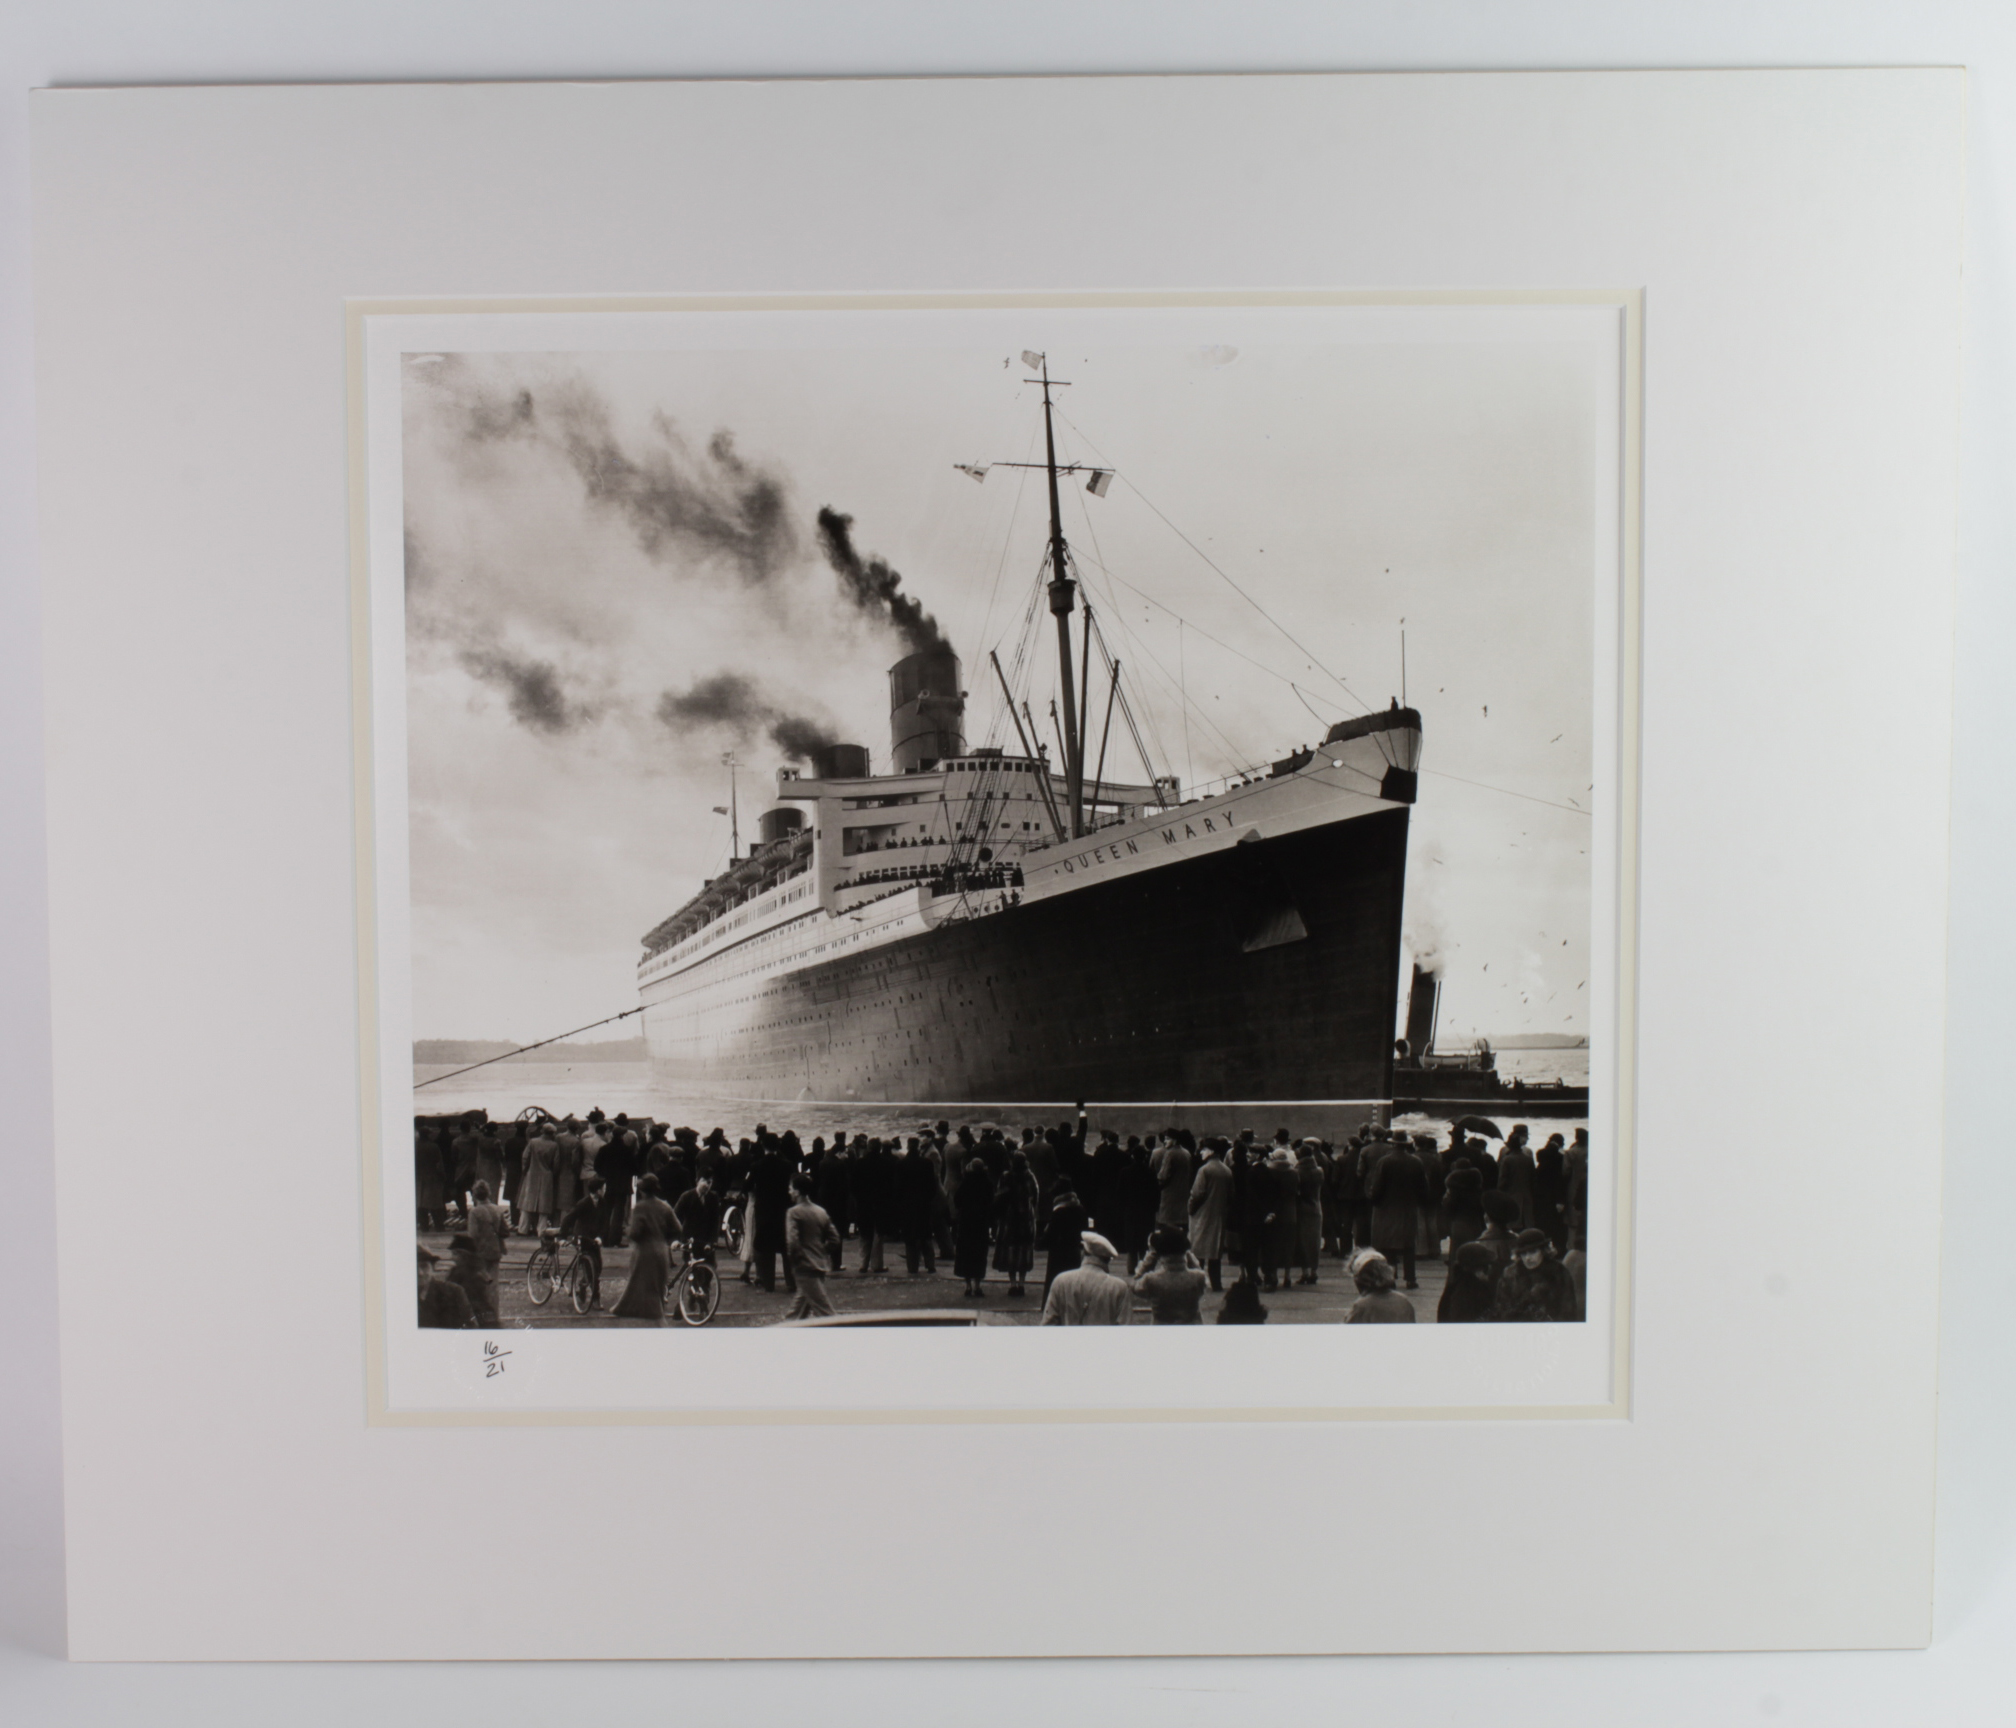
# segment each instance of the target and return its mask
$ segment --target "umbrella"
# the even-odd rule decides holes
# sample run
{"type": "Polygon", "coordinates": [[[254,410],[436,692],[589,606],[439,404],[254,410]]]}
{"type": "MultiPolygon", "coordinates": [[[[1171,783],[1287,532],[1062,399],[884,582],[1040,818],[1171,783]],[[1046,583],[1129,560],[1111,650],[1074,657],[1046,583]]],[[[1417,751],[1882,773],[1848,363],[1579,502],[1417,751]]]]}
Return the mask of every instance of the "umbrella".
{"type": "Polygon", "coordinates": [[[1478,1116],[1466,1116],[1456,1121],[1453,1126],[1456,1130],[1467,1133],[1477,1133],[1493,1139],[1503,1139],[1502,1131],[1491,1120],[1478,1116]]]}

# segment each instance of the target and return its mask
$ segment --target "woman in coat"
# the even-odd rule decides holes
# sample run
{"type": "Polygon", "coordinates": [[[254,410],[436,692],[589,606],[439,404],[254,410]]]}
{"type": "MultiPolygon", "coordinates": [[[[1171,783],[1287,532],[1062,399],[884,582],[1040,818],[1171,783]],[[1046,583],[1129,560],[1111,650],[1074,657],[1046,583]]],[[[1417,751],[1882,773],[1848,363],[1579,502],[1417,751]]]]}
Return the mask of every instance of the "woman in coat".
{"type": "Polygon", "coordinates": [[[1115,1242],[1125,1257],[1130,1275],[1146,1252],[1161,1202],[1160,1185],[1154,1172],[1149,1152],[1138,1138],[1130,1137],[1119,1179],[1120,1230],[1115,1242]]]}
{"type": "Polygon", "coordinates": [[[1547,1234],[1538,1228],[1526,1228],[1515,1238],[1513,1258],[1499,1276],[1492,1312],[1493,1319],[1502,1322],[1545,1322],[1571,1321],[1579,1318],[1573,1279],[1553,1253],[1547,1234]]]}
{"type": "Polygon", "coordinates": [[[1360,1293],[1346,1317],[1346,1323],[1415,1323],[1417,1319],[1412,1304],[1394,1288],[1395,1277],[1393,1267],[1376,1250],[1354,1256],[1353,1276],[1360,1293]]]}
{"type": "Polygon", "coordinates": [[[1453,1166],[1447,1177],[1443,1202],[1443,1233],[1448,1239],[1452,1256],[1481,1236],[1485,1226],[1482,1178],[1477,1169],[1466,1160],[1453,1166]]]}
{"type": "Polygon", "coordinates": [[[1233,1174],[1224,1157],[1225,1143],[1219,1138],[1206,1142],[1203,1158],[1192,1183],[1189,1199],[1189,1233],[1193,1252],[1206,1268],[1210,1290],[1221,1291],[1221,1271],[1234,1186],[1233,1174]]]}
{"type": "Polygon", "coordinates": [[[1520,1228],[1530,1227],[1534,1222],[1534,1161],[1527,1144],[1529,1132],[1523,1123],[1513,1128],[1499,1156],[1497,1188],[1511,1194],[1520,1202],[1520,1228]]]}
{"type": "Polygon", "coordinates": [[[1277,1273],[1283,1288],[1290,1282],[1297,1249],[1299,1204],[1299,1181],[1293,1157],[1284,1145],[1269,1151],[1265,1164],[1254,1174],[1265,1198],[1264,1244],[1262,1258],[1264,1288],[1275,1289],[1277,1273]]]}
{"type": "Polygon", "coordinates": [[[1026,1155],[1020,1150],[1013,1152],[994,1198],[994,1267],[1009,1278],[1009,1296],[1018,1298],[1025,1293],[1025,1281],[1034,1264],[1038,1194],[1036,1179],[1026,1155]]]}
{"type": "Polygon", "coordinates": [[[1550,1136],[1545,1145],[1535,1156],[1535,1170],[1532,1188],[1536,1226],[1546,1231],[1557,1255],[1566,1251],[1569,1238],[1567,1207],[1568,1179],[1563,1135],[1557,1133],[1550,1136]]]}
{"type": "Polygon", "coordinates": [[[677,1231],[670,1206],[660,1197],[657,1179],[648,1175],[640,1180],[638,1195],[630,1213],[628,1237],[633,1252],[629,1279],[614,1312],[617,1317],[641,1319],[655,1326],[664,1324],[664,1303],[670,1272],[669,1242],[677,1231]]]}
{"type": "Polygon", "coordinates": [[[954,1269],[964,1282],[964,1295],[973,1298],[983,1297],[995,1200],[995,1184],[983,1157],[971,1156],[958,1178],[951,1199],[954,1239],[954,1269]]]}
{"type": "Polygon", "coordinates": [[[1491,1321],[1498,1270],[1496,1259],[1490,1248],[1481,1242],[1473,1240],[1452,1248],[1447,1281],[1437,1309],[1437,1323],[1477,1323],[1491,1321]]]}
{"type": "Polygon", "coordinates": [[[1301,1144],[1297,1159],[1296,1262],[1299,1285],[1317,1285],[1322,1244],[1324,1171],[1317,1155],[1318,1142],[1309,1138],[1301,1144]]]}

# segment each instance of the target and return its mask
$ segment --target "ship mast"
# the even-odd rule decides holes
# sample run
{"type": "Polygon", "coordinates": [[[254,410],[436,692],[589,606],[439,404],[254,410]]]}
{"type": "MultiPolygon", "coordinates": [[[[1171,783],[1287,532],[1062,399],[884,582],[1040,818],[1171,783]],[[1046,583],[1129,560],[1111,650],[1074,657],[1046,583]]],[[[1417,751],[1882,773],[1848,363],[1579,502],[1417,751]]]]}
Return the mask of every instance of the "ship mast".
{"type": "Polygon", "coordinates": [[[732,751],[722,754],[722,764],[729,769],[731,790],[730,795],[731,801],[727,811],[731,822],[731,864],[739,858],[739,814],[736,772],[740,765],[732,751]]]}
{"type": "Polygon", "coordinates": [[[1042,358],[1041,380],[1043,387],[1052,577],[1047,589],[1050,609],[1055,618],[1058,637],[1063,738],[1071,837],[1083,835],[1083,744],[1074,681],[1070,617],[1075,605],[1076,585],[1069,572],[1061,517],[1051,391],[1046,354],[1042,358]]]}

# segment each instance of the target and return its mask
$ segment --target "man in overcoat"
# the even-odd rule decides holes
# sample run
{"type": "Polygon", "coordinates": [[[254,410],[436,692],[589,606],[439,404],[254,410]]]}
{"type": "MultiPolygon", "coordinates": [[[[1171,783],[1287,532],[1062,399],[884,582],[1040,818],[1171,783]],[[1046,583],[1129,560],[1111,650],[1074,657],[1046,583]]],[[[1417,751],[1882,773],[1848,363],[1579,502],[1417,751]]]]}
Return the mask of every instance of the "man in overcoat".
{"type": "Polygon", "coordinates": [[[1225,1142],[1215,1137],[1204,1144],[1203,1159],[1193,1179],[1188,1204],[1188,1227],[1192,1250],[1205,1265],[1211,1291],[1222,1291],[1221,1269],[1235,1180],[1224,1156],[1225,1142]]]}
{"type": "Polygon", "coordinates": [[[1120,1251],[1101,1234],[1087,1230],[1080,1236],[1081,1265],[1057,1275],[1047,1290],[1042,1325],[1123,1325],[1132,1323],[1133,1291],[1128,1281],[1112,1274],[1109,1267],[1120,1251]]]}

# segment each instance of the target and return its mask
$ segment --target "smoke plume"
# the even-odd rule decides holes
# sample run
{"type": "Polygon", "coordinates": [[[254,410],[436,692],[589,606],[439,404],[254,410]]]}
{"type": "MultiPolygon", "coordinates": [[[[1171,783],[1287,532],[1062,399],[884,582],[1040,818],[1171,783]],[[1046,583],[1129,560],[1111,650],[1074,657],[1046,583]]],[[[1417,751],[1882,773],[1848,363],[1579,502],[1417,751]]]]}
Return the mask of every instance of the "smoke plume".
{"type": "Polygon", "coordinates": [[[568,733],[595,719],[597,710],[592,706],[567,698],[557,669],[549,662],[524,658],[496,648],[469,648],[460,655],[461,664],[472,676],[505,692],[512,716],[529,729],[552,736],[568,733]]]}
{"type": "Polygon", "coordinates": [[[471,450],[511,440],[530,441],[553,451],[570,467],[590,502],[623,518],[648,556],[666,565],[725,557],[748,584],[765,582],[785,567],[799,551],[785,479],[742,458],[729,431],[717,430],[700,452],[662,411],[652,418],[651,436],[630,447],[619,437],[610,405],[600,392],[580,376],[564,376],[534,388],[492,388],[470,377],[465,366],[449,366],[428,379],[459,408],[459,434],[471,450]]]}
{"type": "Polygon", "coordinates": [[[821,507],[817,519],[821,548],[840,582],[847,599],[862,613],[889,622],[913,653],[947,646],[937,622],[916,599],[901,592],[902,577],[880,557],[872,557],[864,563],[851,541],[852,518],[829,507],[821,507]]]}
{"type": "Polygon", "coordinates": [[[645,552],[662,562],[690,553],[726,555],[746,582],[762,582],[778,572],[797,549],[788,506],[784,481],[747,463],[736,451],[731,433],[719,429],[708,442],[704,459],[694,453],[668,418],[657,414],[652,425],[659,442],[632,453],[624,449],[613,431],[608,406],[587,385],[576,382],[553,392],[547,409],[561,451],[577,473],[589,498],[624,516],[645,552]]]}
{"type": "Polygon", "coordinates": [[[669,728],[714,727],[746,740],[763,730],[789,760],[806,760],[812,752],[838,741],[832,725],[786,712],[762,695],[748,677],[732,671],[704,677],[682,692],[668,690],[661,696],[656,710],[659,720],[669,728]]]}

